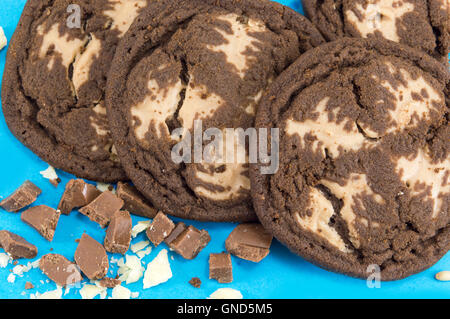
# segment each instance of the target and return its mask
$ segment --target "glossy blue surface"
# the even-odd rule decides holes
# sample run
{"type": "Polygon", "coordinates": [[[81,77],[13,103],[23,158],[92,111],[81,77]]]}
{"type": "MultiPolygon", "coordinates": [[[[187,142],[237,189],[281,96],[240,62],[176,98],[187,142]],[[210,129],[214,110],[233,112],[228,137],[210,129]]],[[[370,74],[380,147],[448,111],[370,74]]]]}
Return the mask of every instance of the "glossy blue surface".
{"type": "MultiPolygon", "coordinates": [[[[245,298],[450,298],[450,283],[437,282],[434,278],[435,273],[444,270],[450,270],[450,255],[445,256],[440,262],[425,272],[397,282],[382,283],[381,288],[369,289],[365,281],[351,278],[323,270],[292,254],[278,242],[274,241],[270,255],[258,265],[232,257],[235,281],[231,284],[218,284],[215,280],[208,280],[208,254],[214,252],[222,252],[225,248],[223,243],[235,225],[229,224],[187,222],[197,227],[206,229],[211,233],[212,241],[194,261],[187,261],[172,252],[174,260],[170,260],[174,276],[166,283],[147,290],[142,290],[142,281],[126,286],[132,291],[140,291],[140,298],[205,298],[220,287],[230,287],[240,290],[245,298]],[[194,276],[200,277],[203,283],[201,289],[192,288],[187,282],[194,276]]],[[[57,172],[63,181],[56,189],[38,173],[49,166],[17,141],[9,131],[1,114],[0,119],[0,196],[6,197],[28,178],[42,189],[43,193],[35,204],[43,204],[56,207],[66,184],[72,176],[61,171],[57,172]]],[[[7,229],[20,235],[38,246],[39,250],[38,258],[50,252],[62,254],[72,261],[77,244],[74,242],[85,232],[103,243],[104,231],[96,224],[75,211],[69,216],[61,216],[54,240],[51,244],[44,239],[33,229],[21,222],[19,214],[12,214],[0,209],[0,229],[7,229]]],[[[20,277],[12,284],[6,281],[12,266],[0,270],[0,298],[29,298],[30,293],[43,292],[55,289],[55,284],[51,282],[46,283],[46,276],[41,273],[39,269],[34,269],[20,277]],[[36,287],[22,295],[26,281],[32,282],[36,287]]],[[[7,38],[10,39],[18,22],[25,0],[2,0],[0,11],[0,25],[4,28],[7,38]]],[[[300,0],[286,0],[281,2],[302,13],[300,0]]],[[[0,52],[0,74],[2,77],[6,56],[6,48],[0,52]]],[[[147,263],[153,259],[161,249],[166,248],[162,245],[143,259],[147,263]]],[[[63,298],[81,298],[75,289],[63,298]]],[[[142,233],[134,242],[145,240],[142,233]]],[[[143,218],[132,217],[134,224],[143,218]]],[[[26,260],[20,260],[19,264],[26,264],[26,260]]],[[[113,266],[114,276],[116,270],[113,266]]]]}

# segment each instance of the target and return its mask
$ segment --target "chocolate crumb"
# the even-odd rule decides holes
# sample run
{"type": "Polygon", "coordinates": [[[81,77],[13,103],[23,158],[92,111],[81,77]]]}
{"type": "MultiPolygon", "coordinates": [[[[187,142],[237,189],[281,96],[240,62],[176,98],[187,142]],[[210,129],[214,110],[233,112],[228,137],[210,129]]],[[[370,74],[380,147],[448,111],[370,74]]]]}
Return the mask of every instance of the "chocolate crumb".
{"type": "Polygon", "coordinates": [[[59,204],[58,207],[62,214],[68,215],[73,210],[77,208],[83,207],[89,204],[102,193],[93,185],[87,183],[80,179],[73,179],[68,182],[59,204]]]}
{"type": "Polygon", "coordinates": [[[34,288],[34,285],[30,282],[26,282],[25,286],[25,290],[29,290],[34,288]]]}

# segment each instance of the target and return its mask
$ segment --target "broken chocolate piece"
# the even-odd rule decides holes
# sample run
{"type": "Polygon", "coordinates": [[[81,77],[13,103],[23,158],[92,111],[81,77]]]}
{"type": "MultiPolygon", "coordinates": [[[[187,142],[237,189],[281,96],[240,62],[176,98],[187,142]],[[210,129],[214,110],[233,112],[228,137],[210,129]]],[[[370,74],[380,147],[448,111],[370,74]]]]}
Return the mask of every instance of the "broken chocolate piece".
{"type": "Polygon", "coordinates": [[[245,223],[237,226],[228,237],[225,243],[226,248],[228,252],[240,258],[254,262],[259,262],[269,254],[273,236],[265,230],[261,224],[257,223],[245,223]]]}
{"type": "Polygon", "coordinates": [[[89,279],[93,280],[97,280],[102,279],[106,275],[109,268],[109,263],[107,254],[104,247],[98,242],[87,234],[83,234],[79,244],[75,252],[75,261],[82,271],[89,279]]]}
{"type": "Polygon", "coordinates": [[[104,242],[104,245],[107,251],[113,253],[119,253],[123,255],[128,251],[131,240],[132,220],[130,215],[128,211],[116,211],[113,216],[107,230],[104,242]]]}
{"type": "Polygon", "coordinates": [[[12,256],[13,259],[19,259],[21,258],[32,259],[36,257],[38,251],[36,246],[28,242],[23,238],[15,234],[5,230],[0,230],[0,247],[4,249],[8,253],[12,256]]]}
{"type": "Polygon", "coordinates": [[[119,285],[121,284],[121,280],[113,278],[105,277],[99,283],[100,286],[106,288],[114,288],[119,285]]]}
{"type": "Polygon", "coordinates": [[[193,277],[189,282],[192,286],[196,288],[200,288],[202,283],[200,279],[197,277],[193,277]]]}
{"type": "Polygon", "coordinates": [[[199,231],[199,230],[192,226],[190,226],[182,232],[176,239],[172,241],[170,247],[184,258],[190,260],[195,258],[204,247],[208,244],[211,239],[208,233],[204,230],[199,231]]]}
{"type": "Polygon", "coordinates": [[[61,255],[55,254],[47,254],[41,258],[39,264],[39,268],[53,281],[60,286],[64,286],[74,284],[83,280],[79,269],[77,265],[71,262],[61,255]]]}
{"type": "Polygon", "coordinates": [[[173,249],[173,248],[171,245],[174,240],[183,232],[185,231],[187,227],[183,222],[179,222],[176,226],[171,233],[164,241],[169,247],[173,249]]]}
{"type": "Polygon", "coordinates": [[[34,288],[34,285],[30,282],[26,282],[25,286],[25,290],[29,290],[34,288]]]}
{"type": "Polygon", "coordinates": [[[59,204],[58,207],[62,214],[68,215],[73,210],[85,206],[89,204],[102,193],[93,185],[87,183],[80,179],[73,179],[68,182],[59,204]]]}
{"type": "Polygon", "coordinates": [[[175,225],[163,212],[159,212],[153,220],[146,232],[148,238],[154,245],[156,247],[166,239],[171,233],[175,229],[175,225]]]}
{"type": "Polygon", "coordinates": [[[57,226],[60,215],[60,211],[54,209],[45,205],[42,205],[34,207],[28,209],[21,214],[21,220],[37,230],[41,235],[49,241],[52,241],[54,236],[55,230],[57,226]]]}
{"type": "Polygon", "coordinates": [[[93,221],[99,224],[103,228],[107,226],[115,212],[119,211],[123,206],[124,203],[122,199],[119,198],[109,191],[105,191],[89,204],[78,211],[83,214],[93,221]]]}
{"type": "Polygon", "coordinates": [[[36,185],[29,181],[25,181],[20,187],[9,196],[0,202],[0,206],[4,209],[9,212],[17,212],[22,209],[32,204],[42,192],[36,185]]]}
{"type": "Polygon", "coordinates": [[[144,217],[150,218],[154,218],[158,211],[147,202],[146,200],[139,192],[136,188],[126,183],[119,182],[117,186],[117,196],[124,201],[124,205],[123,209],[128,211],[132,214],[144,217]]]}
{"type": "Polygon", "coordinates": [[[231,255],[227,253],[222,253],[218,254],[210,254],[209,263],[209,279],[216,279],[220,283],[230,283],[233,281],[232,264],[231,259],[231,255]]]}

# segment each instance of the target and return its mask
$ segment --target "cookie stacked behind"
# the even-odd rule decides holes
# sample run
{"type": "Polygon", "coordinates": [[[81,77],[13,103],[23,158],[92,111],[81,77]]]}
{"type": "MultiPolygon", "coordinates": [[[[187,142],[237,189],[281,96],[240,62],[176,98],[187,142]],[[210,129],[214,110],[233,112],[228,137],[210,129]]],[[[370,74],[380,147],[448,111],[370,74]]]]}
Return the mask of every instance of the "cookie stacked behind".
{"type": "Polygon", "coordinates": [[[251,167],[252,191],[255,209],[262,224],[291,249],[307,259],[327,269],[363,278],[378,270],[382,280],[400,279],[430,267],[446,253],[450,246],[450,139],[449,112],[450,74],[445,66],[420,51],[389,41],[374,39],[352,39],[348,38],[329,43],[307,52],[273,83],[260,104],[255,127],[271,127],[280,129],[280,168],[275,175],[262,175],[257,167],[251,167]]]}
{"type": "Polygon", "coordinates": [[[343,37],[381,38],[404,44],[423,51],[434,57],[447,65],[450,46],[450,5],[448,0],[324,0],[301,0],[307,16],[329,41],[333,41],[343,37]]]}
{"type": "Polygon", "coordinates": [[[136,16],[151,0],[98,0],[94,1],[80,0],[28,0],[10,46],[8,53],[2,88],[2,105],[7,124],[17,138],[39,156],[53,166],[87,179],[110,182],[126,179],[114,149],[107,119],[104,99],[107,76],[117,45],[136,16]]]}
{"type": "Polygon", "coordinates": [[[108,84],[107,104],[110,124],[119,156],[125,170],[138,189],[159,209],[176,216],[192,219],[215,221],[246,221],[256,219],[251,201],[247,156],[248,143],[233,140],[224,153],[244,146],[244,161],[240,162],[233,156],[222,161],[206,147],[214,138],[203,137],[210,128],[214,133],[226,135],[226,128],[246,130],[253,127],[258,103],[267,86],[272,81],[304,52],[323,43],[323,38],[306,18],[290,9],[274,2],[255,0],[245,0],[237,2],[232,0],[166,0],[151,3],[122,41],[117,50],[108,84]],[[174,160],[173,151],[183,140],[188,147],[181,153],[183,161],[174,160]],[[197,145],[196,134],[204,139],[197,145]],[[200,157],[196,152],[199,145],[200,157]]]}

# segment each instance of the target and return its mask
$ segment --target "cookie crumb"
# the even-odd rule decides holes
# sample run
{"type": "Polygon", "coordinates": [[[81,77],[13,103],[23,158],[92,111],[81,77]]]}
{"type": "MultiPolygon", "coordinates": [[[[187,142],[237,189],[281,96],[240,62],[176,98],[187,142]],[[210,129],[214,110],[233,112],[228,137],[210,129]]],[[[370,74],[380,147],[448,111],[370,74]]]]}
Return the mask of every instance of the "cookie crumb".
{"type": "Polygon", "coordinates": [[[196,288],[200,288],[202,283],[200,279],[197,277],[193,277],[189,282],[192,286],[196,288]]]}

